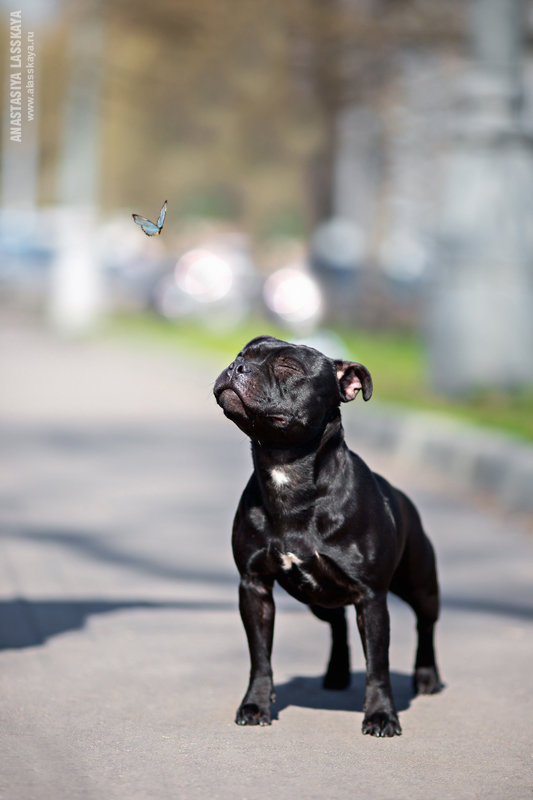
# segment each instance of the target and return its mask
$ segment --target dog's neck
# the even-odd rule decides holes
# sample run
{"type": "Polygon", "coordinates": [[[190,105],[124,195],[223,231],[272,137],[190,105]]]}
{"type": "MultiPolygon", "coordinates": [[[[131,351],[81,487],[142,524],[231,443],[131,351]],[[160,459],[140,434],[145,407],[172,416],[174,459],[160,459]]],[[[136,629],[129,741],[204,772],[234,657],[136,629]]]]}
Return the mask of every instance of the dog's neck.
{"type": "Polygon", "coordinates": [[[252,454],[254,465],[265,507],[276,514],[287,513],[303,504],[311,507],[318,496],[328,488],[332,475],[341,472],[348,456],[348,449],[344,441],[344,433],[339,411],[327,424],[323,432],[312,441],[303,445],[284,448],[271,447],[263,443],[252,441],[252,454]],[[335,471],[325,469],[326,465],[330,465],[335,460],[335,471]]]}

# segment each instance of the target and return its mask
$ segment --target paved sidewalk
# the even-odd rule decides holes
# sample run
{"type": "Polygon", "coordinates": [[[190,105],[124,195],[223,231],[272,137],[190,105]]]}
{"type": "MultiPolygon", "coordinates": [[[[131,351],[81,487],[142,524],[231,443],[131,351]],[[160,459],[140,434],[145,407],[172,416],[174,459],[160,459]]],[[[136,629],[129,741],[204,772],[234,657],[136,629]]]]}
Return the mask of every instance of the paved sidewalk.
{"type": "MultiPolygon", "coordinates": [[[[324,692],[319,686],[327,655],[327,627],[282,593],[278,594],[274,662],[278,698],[271,728],[239,728],[232,720],[247,679],[248,659],[236,601],[236,575],[230,552],[230,519],[250,467],[248,442],[222,415],[210,394],[217,367],[116,345],[58,342],[45,332],[10,322],[0,327],[0,434],[2,446],[1,503],[0,687],[2,692],[0,739],[0,800],[167,800],[249,800],[253,798],[445,800],[526,800],[533,790],[531,667],[533,660],[533,539],[511,519],[445,489],[436,475],[366,446],[357,449],[368,461],[413,495],[438,552],[443,592],[443,614],[438,633],[440,665],[447,689],[439,696],[413,699],[409,690],[414,643],[413,615],[398,601],[391,599],[393,684],[404,733],[399,739],[379,740],[361,735],[363,680],[361,650],[351,617],[353,685],[346,693],[324,692]]],[[[343,408],[344,416],[363,416],[369,405],[357,402],[343,408]]]]}

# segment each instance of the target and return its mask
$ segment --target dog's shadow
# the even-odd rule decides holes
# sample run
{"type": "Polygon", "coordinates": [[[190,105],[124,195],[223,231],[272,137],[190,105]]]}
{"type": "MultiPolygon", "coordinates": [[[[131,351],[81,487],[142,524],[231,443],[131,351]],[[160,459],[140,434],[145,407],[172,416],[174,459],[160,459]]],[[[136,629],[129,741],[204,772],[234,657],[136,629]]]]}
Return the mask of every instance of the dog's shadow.
{"type": "MultiPolygon", "coordinates": [[[[278,720],[280,713],[290,706],[336,711],[350,711],[363,712],[365,681],[365,672],[353,672],[349,689],[337,691],[324,689],[322,685],[323,676],[313,677],[296,676],[284,683],[275,685],[276,699],[272,706],[272,720],[278,720]]],[[[404,711],[409,708],[411,701],[415,695],[413,690],[412,675],[403,673],[391,672],[391,681],[394,699],[398,711],[404,711]]]]}

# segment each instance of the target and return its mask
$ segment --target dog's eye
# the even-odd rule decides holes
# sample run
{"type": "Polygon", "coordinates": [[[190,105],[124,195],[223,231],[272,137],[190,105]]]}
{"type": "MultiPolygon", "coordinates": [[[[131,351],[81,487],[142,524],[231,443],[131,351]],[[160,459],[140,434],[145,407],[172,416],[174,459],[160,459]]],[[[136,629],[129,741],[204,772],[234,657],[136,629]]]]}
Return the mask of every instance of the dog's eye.
{"type": "Polygon", "coordinates": [[[297,361],[290,359],[282,359],[284,360],[277,361],[274,366],[275,370],[278,371],[297,372],[302,373],[303,371],[302,365],[297,361]]]}

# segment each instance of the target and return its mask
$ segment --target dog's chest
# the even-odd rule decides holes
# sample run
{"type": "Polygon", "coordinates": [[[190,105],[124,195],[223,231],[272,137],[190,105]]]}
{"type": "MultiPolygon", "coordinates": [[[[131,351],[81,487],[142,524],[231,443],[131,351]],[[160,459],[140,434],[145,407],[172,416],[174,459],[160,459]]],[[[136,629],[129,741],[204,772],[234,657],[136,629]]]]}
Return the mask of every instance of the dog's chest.
{"type": "Polygon", "coordinates": [[[322,508],[325,501],[309,500],[308,475],[291,465],[274,465],[262,471],[262,482],[265,504],[269,512],[266,548],[259,553],[258,562],[263,562],[265,570],[276,579],[283,588],[301,602],[332,607],[353,603],[361,593],[352,567],[352,554],[344,548],[334,548],[325,544],[324,538],[329,526],[319,525],[319,519],[328,517],[328,506],[322,508]]]}

